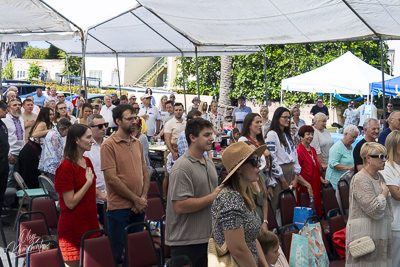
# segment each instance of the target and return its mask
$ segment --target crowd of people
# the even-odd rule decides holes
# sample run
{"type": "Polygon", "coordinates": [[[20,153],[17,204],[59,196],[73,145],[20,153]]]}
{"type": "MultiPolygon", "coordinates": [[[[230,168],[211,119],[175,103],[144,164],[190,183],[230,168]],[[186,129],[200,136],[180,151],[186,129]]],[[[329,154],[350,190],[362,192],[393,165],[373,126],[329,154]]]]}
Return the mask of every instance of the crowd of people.
{"type": "MultiPolygon", "coordinates": [[[[221,159],[227,174],[220,185],[211,150],[219,150],[222,144],[224,119],[218,111],[218,102],[212,101],[209,106],[195,97],[186,114],[184,104],[175,101],[175,94],[162,96],[158,106],[150,88],[141,98],[140,104],[135,97],[118,96],[114,94],[104,96],[104,102],[85,103],[83,96],[78,103],[66,101],[63,93],[57,93],[55,88],[50,88],[47,97],[39,88],[34,97],[25,99],[22,104],[13,89],[7,92],[7,102],[0,101],[0,144],[2,148],[0,154],[1,180],[0,205],[2,205],[5,187],[17,187],[13,172],[19,172],[29,187],[39,188],[38,177],[42,172],[54,182],[61,211],[58,232],[62,254],[68,266],[78,266],[80,239],[85,232],[103,227],[106,219],[116,261],[123,262],[124,230],[129,224],[145,220],[151,172],[149,154],[149,142],[163,138],[167,147],[165,158],[166,175],[163,183],[163,195],[166,202],[166,244],[171,247],[171,256],[187,255],[193,266],[207,266],[207,246],[211,231],[218,246],[225,244],[239,266],[273,266],[276,262],[287,263],[281,251],[276,235],[268,230],[268,198],[275,214],[279,208],[279,193],[283,190],[296,190],[303,185],[315,202],[316,215],[322,216],[321,187],[331,185],[335,191],[342,176],[353,171],[350,187],[350,206],[346,244],[368,234],[377,244],[375,251],[365,256],[355,258],[347,251],[346,261],[349,266],[381,266],[400,266],[400,259],[395,252],[400,245],[400,229],[397,216],[400,198],[400,112],[391,109],[388,116],[380,121],[369,113],[355,112],[355,102],[351,100],[345,112],[345,125],[342,139],[335,144],[326,126],[330,114],[319,97],[309,115],[313,120],[313,125],[307,125],[300,117],[300,107],[294,106],[291,110],[279,106],[270,117],[268,106],[262,106],[259,115],[246,106],[245,97],[239,97],[238,106],[233,110],[231,135],[221,159]],[[388,128],[380,133],[380,123],[388,123],[388,128]],[[365,138],[354,145],[362,129],[365,138]],[[107,218],[102,215],[106,206],[107,218]]],[[[11,207],[16,199],[4,199],[4,205],[11,207]]],[[[133,231],[143,230],[139,227],[133,231]]]]}

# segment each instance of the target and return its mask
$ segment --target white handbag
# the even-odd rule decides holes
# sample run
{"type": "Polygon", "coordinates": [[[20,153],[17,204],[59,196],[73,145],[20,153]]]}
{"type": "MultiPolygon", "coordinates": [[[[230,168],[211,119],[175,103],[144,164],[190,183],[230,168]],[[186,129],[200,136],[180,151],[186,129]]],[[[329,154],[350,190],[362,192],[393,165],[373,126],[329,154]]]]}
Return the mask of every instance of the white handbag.
{"type": "Polygon", "coordinates": [[[351,242],[349,245],[349,250],[353,258],[357,258],[363,256],[372,252],[375,250],[375,245],[372,239],[368,236],[364,236],[351,242]]]}

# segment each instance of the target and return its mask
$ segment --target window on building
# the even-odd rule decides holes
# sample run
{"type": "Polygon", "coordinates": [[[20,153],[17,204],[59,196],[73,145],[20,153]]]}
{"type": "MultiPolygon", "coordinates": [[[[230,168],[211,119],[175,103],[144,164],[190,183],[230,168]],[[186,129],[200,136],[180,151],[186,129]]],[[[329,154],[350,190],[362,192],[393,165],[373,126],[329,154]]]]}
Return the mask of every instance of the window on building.
{"type": "Polygon", "coordinates": [[[25,76],[25,71],[17,71],[17,79],[20,78],[24,78],[25,76]]]}

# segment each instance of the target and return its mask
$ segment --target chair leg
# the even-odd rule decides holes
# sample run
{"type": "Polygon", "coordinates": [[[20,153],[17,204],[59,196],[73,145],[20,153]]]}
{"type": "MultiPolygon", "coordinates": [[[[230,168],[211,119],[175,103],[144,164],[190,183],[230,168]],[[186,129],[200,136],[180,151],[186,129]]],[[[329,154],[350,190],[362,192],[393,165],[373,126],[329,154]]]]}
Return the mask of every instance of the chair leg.
{"type": "Polygon", "coordinates": [[[19,208],[16,215],[14,223],[13,230],[14,232],[18,219],[18,218],[21,213],[23,203],[25,199],[25,197],[23,197],[23,198],[18,201],[20,201],[19,206],[19,208]]]}
{"type": "Polygon", "coordinates": [[[4,247],[4,250],[6,254],[9,265],[10,266],[12,266],[10,257],[8,247],[5,236],[4,231],[2,225],[2,221],[0,218],[0,230],[3,243],[4,247]]]}

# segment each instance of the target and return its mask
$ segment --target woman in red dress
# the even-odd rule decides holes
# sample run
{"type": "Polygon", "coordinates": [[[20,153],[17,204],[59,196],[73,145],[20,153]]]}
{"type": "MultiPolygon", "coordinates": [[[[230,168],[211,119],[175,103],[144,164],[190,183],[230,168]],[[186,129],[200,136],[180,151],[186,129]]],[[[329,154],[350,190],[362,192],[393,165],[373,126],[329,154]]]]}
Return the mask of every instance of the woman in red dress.
{"type": "Polygon", "coordinates": [[[81,124],[71,125],[68,132],[67,140],[64,152],[64,159],[56,170],[55,177],[55,187],[56,191],[59,195],[59,201],[61,212],[58,227],[59,242],[62,254],[67,266],[79,266],[80,248],[80,239],[85,232],[99,229],[97,214],[95,187],[95,176],[93,166],[89,158],[83,157],[83,153],[90,150],[93,142],[92,132],[88,126],[81,124]]]}
{"type": "MultiPolygon", "coordinates": [[[[321,175],[321,167],[319,162],[317,156],[315,149],[310,145],[313,139],[314,133],[314,129],[312,126],[304,125],[299,129],[298,134],[300,136],[301,142],[297,148],[298,160],[301,170],[300,175],[310,184],[312,188],[313,196],[318,216],[322,217],[321,200],[321,183],[328,184],[329,182],[328,180],[324,180],[321,175]]],[[[301,185],[297,185],[298,189],[301,185]]]]}

